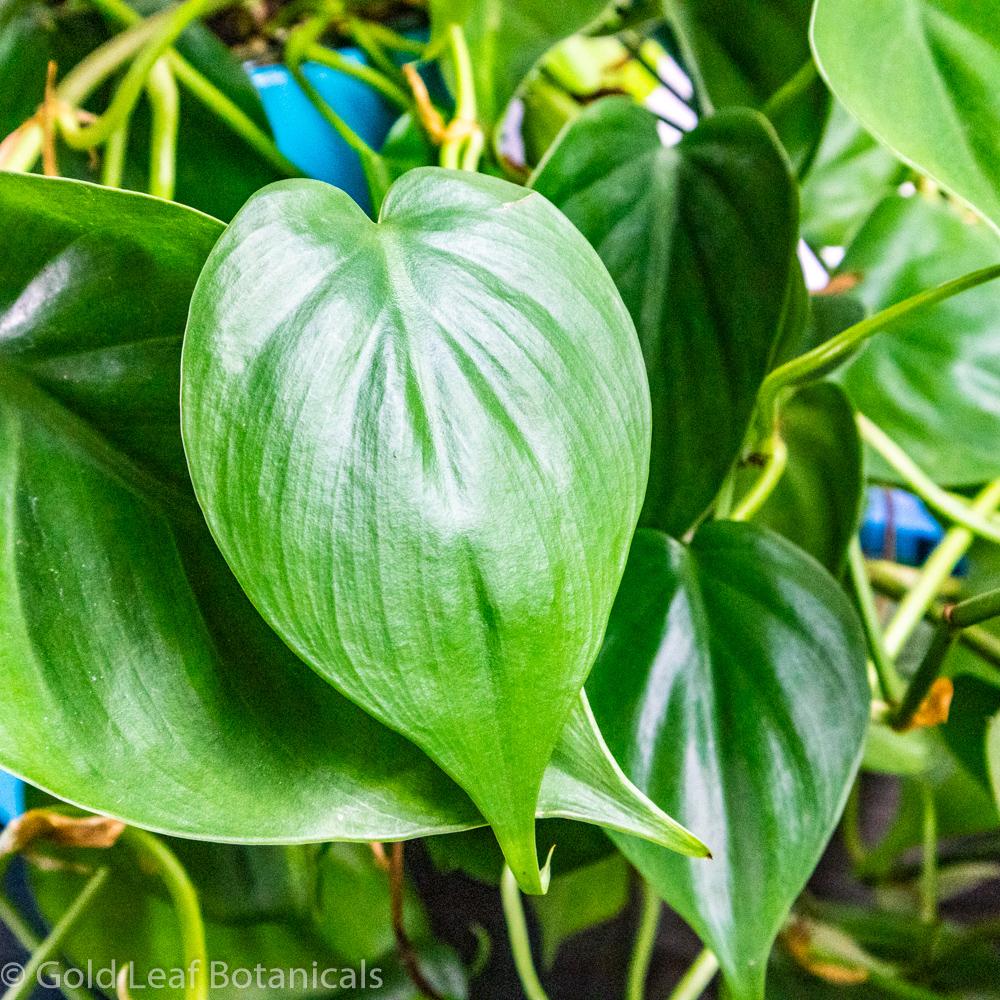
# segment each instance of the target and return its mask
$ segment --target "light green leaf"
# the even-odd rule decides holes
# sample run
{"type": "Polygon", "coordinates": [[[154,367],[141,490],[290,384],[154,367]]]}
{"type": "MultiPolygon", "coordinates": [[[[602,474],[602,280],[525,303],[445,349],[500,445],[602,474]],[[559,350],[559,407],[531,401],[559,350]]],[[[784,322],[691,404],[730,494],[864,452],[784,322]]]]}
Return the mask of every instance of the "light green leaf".
{"type": "Polygon", "coordinates": [[[811,36],[817,62],[834,94],[868,131],[922,173],[929,175],[1000,227],[1000,165],[996,138],[1000,128],[1000,91],[995,84],[1000,72],[1000,19],[984,0],[823,0],[817,0],[811,36]]]}
{"type": "Polygon", "coordinates": [[[182,427],[194,485],[215,538],[245,590],[275,630],[311,666],[379,720],[413,740],[465,789],[491,824],[522,886],[540,891],[533,819],[543,773],[598,649],[639,509],[647,473],[650,404],[634,329],[614,285],[591,247],[542,196],[496,179],[428,168],[410,171],[392,186],[375,225],[341,192],[315,181],[283,182],[252,198],[211,253],[193,297],[183,356],[182,427]]]}
{"type": "MultiPolygon", "coordinates": [[[[478,826],[484,821],[465,794],[409,742],[377,723],[301,664],[261,621],[229,574],[206,531],[185,476],[178,415],[180,342],[193,283],[222,226],[206,216],[156,200],[70,181],[1,174],[0,213],[19,239],[19,252],[0,259],[0,499],[0,662],[7,690],[0,719],[0,764],[72,803],[179,836],[258,842],[397,839],[478,826]]],[[[620,777],[584,704],[575,701],[571,725],[560,739],[557,761],[542,781],[542,809],[607,822],[671,843],[679,836],[675,826],[620,777]]]]}
{"type": "Polygon", "coordinates": [[[610,99],[591,105],[572,124],[535,174],[531,184],[558,205],[597,249],[611,273],[636,324],[649,378],[653,410],[653,445],[643,523],[679,536],[705,511],[717,493],[741,445],[781,328],[787,288],[795,275],[796,193],[785,159],[765,121],[755,112],[729,111],[707,118],[675,148],[662,145],[654,116],[625,99],[610,99]]]}
{"type": "Polygon", "coordinates": [[[430,0],[429,5],[433,35],[440,38],[450,22],[462,26],[470,50],[480,121],[488,131],[499,122],[510,100],[527,74],[547,50],[563,39],[580,31],[596,20],[608,5],[608,0],[574,0],[570,3],[553,3],[546,0],[430,0]]]}
{"type": "Polygon", "coordinates": [[[806,171],[819,143],[829,105],[829,95],[815,71],[808,69],[812,61],[808,36],[811,0],[665,0],[664,7],[698,87],[699,95],[709,110],[739,107],[763,110],[770,116],[798,173],[806,171]]]}
{"type": "MultiPolygon", "coordinates": [[[[946,486],[972,486],[1000,475],[1000,339],[1000,282],[991,282],[926,310],[912,314],[872,340],[839,376],[854,405],[888,434],[939,483],[946,486]]],[[[948,205],[919,198],[892,197],[883,202],[855,238],[841,266],[841,272],[858,274],[861,280],[853,292],[873,314],[919,292],[1000,260],[1000,241],[989,227],[964,217],[948,205]]],[[[897,477],[872,455],[871,473],[892,482],[897,477]]]]}
{"type": "Polygon", "coordinates": [[[682,816],[713,848],[713,860],[684,859],[613,833],[613,840],[667,902],[683,916],[718,957],[734,1000],[760,1000],[767,957],[774,939],[833,831],[860,760],[869,704],[863,637],[854,610],[836,582],[815,562],[779,536],[750,525],[716,521],[698,530],[689,548],[653,531],[638,532],[601,653],[587,687],[601,726],[630,777],[662,807],[682,816]]]}
{"type": "Polygon", "coordinates": [[[858,527],[863,499],[862,451],[853,411],[842,390],[834,384],[821,382],[804,387],[782,407],[780,419],[781,432],[789,451],[787,467],[779,483],[755,518],[756,522],[777,531],[814,557],[837,577],[843,572],[848,544],[858,527]]]}

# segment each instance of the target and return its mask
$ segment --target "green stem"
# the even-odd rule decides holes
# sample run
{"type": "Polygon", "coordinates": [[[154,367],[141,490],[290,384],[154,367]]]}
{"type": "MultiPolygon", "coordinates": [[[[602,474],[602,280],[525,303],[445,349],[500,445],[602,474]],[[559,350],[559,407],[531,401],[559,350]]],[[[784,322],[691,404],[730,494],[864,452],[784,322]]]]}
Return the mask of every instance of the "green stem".
{"type": "Polygon", "coordinates": [[[173,198],[176,178],[177,142],[179,123],[179,98],[177,86],[168,58],[163,57],[154,64],[147,81],[147,89],[151,112],[150,165],[149,190],[151,194],[168,200],[173,198]]]}
{"type": "Polygon", "coordinates": [[[264,159],[278,172],[290,177],[303,177],[301,170],[280,152],[271,137],[250,118],[239,106],[178,53],[172,51],[169,55],[171,66],[177,79],[195,98],[264,159]]]}
{"type": "MultiPolygon", "coordinates": [[[[942,586],[950,577],[956,565],[972,544],[975,535],[967,528],[959,526],[950,529],[928,559],[914,585],[902,599],[884,634],[884,646],[889,656],[895,658],[934,602],[942,586]]],[[[973,502],[970,509],[975,514],[985,516],[994,512],[1000,502],[1000,478],[985,488],[973,502]]]]}
{"type": "Polygon", "coordinates": [[[362,23],[370,38],[379,43],[382,47],[397,51],[414,54],[419,56],[423,54],[427,44],[417,39],[412,39],[395,31],[380,23],[368,21],[362,22],[358,21],[354,23],[362,23]]]}
{"type": "Polygon", "coordinates": [[[474,73],[470,52],[461,26],[456,23],[448,24],[447,35],[456,80],[456,102],[455,115],[451,127],[458,126],[455,138],[448,139],[442,144],[440,152],[440,166],[451,169],[476,170],[484,144],[482,137],[475,143],[471,142],[472,138],[479,130],[477,119],[477,104],[474,73]]]}
{"type": "Polygon", "coordinates": [[[178,920],[186,970],[184,995],[187,1000],[207,1000],[209,993],[209,975],[204,926],[197,892],[182,864],[162,840],[153,834],[133,827],[127,827],[119,840],[128,844],[141,856],[149,861],[162,880],[172,900],[178,920]]]}
{"type": "Polygon", "coordinates": [[[144,48],[166,25],[169,13],[165,11],[135,23],[125,31],[113,37],[92,52],[67,73],[57,88],[59,98],[70,105],[78,106],[120,67],[144,48]]]}
{"type": "Polygon", "coordinates": [[[719,964],[714,954],[706,948],[697,957],[670,995],[669,1000],[697,1000],[712,981],[719,968],[719,964]]]}
{"type": "Polygon", "coordinates": [[[286,65],[309,100],[320,114],[350,147],[363,157],[374,157],[378,155],[329,105],[304,74],[301,68],[309,53],[316,44],[318,37],[326,30],[327,18],[319,17],[306,22],[294,29],[289,35],[284,53],[286,65]]]}
{"type": "Polygon", "coordinates": [[[19,980],[8,988],[3,995],[2,1000],[28,1000],[38,984],[39,970],[61,950],[66,939],[74,929],[98,896],[108,878],[109,872],[107,868],[100,868],[93,874],[77,897],[34,952],[24,967],[19,980]]]}
{"type": "Polygon", "coordinates": [[[136,56],[126,72],[107,108],[94,123],[81,127],[73,114],[66,114],[60,120],[62,135],[67,144],[76,149],[88,149],[101,144],[117,129],[132,112],[155,64],[193,22],[231,5],[235,0],[187,0],[166,14],[166,18],[136,56]]]}
{"type": "Polygon", "coordinates": [[[883,700],[892,705],[903,688],[903,682],[896,669],[894,662],[885,649],[881,624],[873,593],[868,578],[867,569],[859,539],[856,535],[851,541],[848,550],[848,567],[869,649],[883,700]]]}
{"type": "Polygon", "coordinates": [[[922,829],[922,855],[920,881],[920,918],[922,923],[930,925],[937,921],[938,909],[938,867],[937,863],[938,837],[937,812],[933,789],[929,782],[923,780],[921,784],[923,816],[922,829]]]}
{"type": "MultiPolygon", "coordinates": [[[[40,947],[43,939],[37,935],[6,896],[0,891],[0,920],[14,936],[25,951],[31,953],[40,947]]],[[[60,991],[69,1000],[94,1000],[93,994],[82,987],[70,986],[63,977],[60,983],[60,991]]],[[[65,971],[68,966],[60,961],[59,966],[60,972],[65,971]]]]}
{"type": "Polygon", "coordinates": [[[519,888],[515,877],[509,866],[505,865],[501,882],[501,896],[507,928],[516,969],[527,1000],[549,1000],[536,972],[532,956],[529,935],[519,888]]]}
{"type": "Polygon", "coordinates": [[[117,188],[122,186],[129,133],[129,123],[127,119],[109,138],[104,148],[102,167],[101,182],[105,186],[117,188]]]}
{"type": "Polygon", "coordinates": [[[761,110],[764,115],[772,121],[779,116],[793,103],[807,91],[818,79],[818,70],[813,59],[809,58],[766,102],[761,110]]]}
{"type": "Polygon", "coordinates": [[[348,30],[353,39],[375,66],[391,78],[400,75],[400,70],[384,50],[376,33],[371,30],[371,23],[352,18],[348,25],[348,30]]]}
{"type": "Polygon", "coordinates": [[[963,630],[1000,615],[1000,590],[993,590],[944,609],[930,645],[909,685],[893,723],[897,728],[906,730],[940,673],[947,655],[959,635],[963,630]]]}
{"type": "Polygon", "coordinates": [[[856,324],[808,352],[783,364],[768,375],[761,388],[759,407],[765,416],[773,412],[778,397],[782,390],[814,380],[832,370],[864,342],[898,321],[912,314],[926,309],[958,294],[1000,277],[1000,265],[995,265],[974,272],[918,294],[886,309],[856,324]]]}
{"type": "MultiPolygon", "coordinates": [[[[301,172],[277,148],[271,137],[250,118],[242,109],[179,53],[173,49],[167,54],[178,82],[232,131],[239,136],[278,171],[289,176],[301,176],[301,172]]],[[[94,7],[108,19],[120,25],[131,26],[142,22],[142,17],[122,0],[90,0],[94,7]]]]}
{"type": "Polygon", "coordinates": [[[412,103],[408,93],[382,73],[335,50],[330,49],[317,43],[310,46],[305,53],[307,58],[358,80],[376,90],[384,97],[404,110],[410,109],[412,103]]]}
{"type": "Polygon", "coordinates": [[[892,724],[896,729],[904,731],[909,728],[914,716],[920,708],[939,675],[945,659],[955,640],[955,634],[946,620],[942,620],[935,631],[932,640],[906,690],[898,710],[892,718],[892,724]]]}
{"type": "Polygon", "coordinates": [[[996,543],[1000,543],[1000,523],[991,518],[976,515],[965,501],[938,486],[884,431],[859,412],[855,417],[861,436],[906,483],[916,493],[933,509],[951,521],[968,528],[978,535],[996,543]]]}
{"type": "MultiPolygon", "coordinates": [[[[903,647],[934,601],[942,585],[951,575],[955,567],[968,550],[974,536],[968,528],[956,527],[948,530],[938,546],[931,554],[914,585],[900,602],[895,615],[885,631],[885,649],[891,657],[898,656],[903,647]]],[[[972,511],[977,514],[992,514],[1000,502],[1000,478],[986,487],[972,503],[972,511]]]]}
{"type": "Polygon", "coordinates": [[[945,616],[953,629],[965,629],[987,621],[1000,615],[1000,589],[995,589],[967,599],[952,606],[945,616]]]}
{"type": "Polygon", "coordinates": [[[642,880],[642,907],[627,978],[626,1000],[643,1000],[645,993],[645,985],[651,961],[661,914],[662,905],[659,897],[648,883],[642,880]]]}
{"type": "Polygon", "coordinates": [[[730,514],[730,519],[736,521],[746,521],[753,517],[763,506],[783,476],[787,464],[788,454],[787,447],[779,434],[775,432],[769,439],[765,447],[765,464],[761,474],[751,489],[730,514]]]}
{"type": "MultiPolygon", "coordinates": [[[[67,74],[56,89],[60,102],[76,108],[99,86],[139,51],[152,38],[166,21],[165,11],[139,23],[128,30],[114,37],[93,51],[67,74]]],[[[17,142],[5,152],[2,167],[6,170],[24,172],[31,170],[41,153],[43,142],[43,130],[37,123],[27,123],[21,130],[17,142]]]]}
{"type": "Polygon", "coordinates": [[[908,983],[891,975],[871,970],[868,975],[868,983],[884,990],[886,994],[906,1000],[946,1000],[940,994],[922,987],[908,983]]]}
{"type": "MultiPolygon", "coordinates": [[[[867,572],[874,587],[880,592],[896,600],[904,596],[909,588],[909,567],[904,567],[881,560],[873,560],[866,563],[867,572]]],[[[995,666],[1000,667],[1000,638],[989,631],[976,625],[967,625],[958,633],[958,641],[995,666]]],[[[929,621],[936,623],[943,619],[946,608],[936,601],[928,609],[924,617],[929,621]]]]}

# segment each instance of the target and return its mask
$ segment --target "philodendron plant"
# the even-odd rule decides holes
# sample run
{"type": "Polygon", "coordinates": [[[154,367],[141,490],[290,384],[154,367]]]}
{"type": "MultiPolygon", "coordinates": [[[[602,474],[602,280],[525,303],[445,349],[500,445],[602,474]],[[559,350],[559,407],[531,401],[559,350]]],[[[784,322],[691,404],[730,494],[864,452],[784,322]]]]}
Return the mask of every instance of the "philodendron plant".
{"type": "Polygon", "coordinates": [[[403,842],[425,838],[420,882],[456,867],[499,889],[524,995],[607,996],[607,987],[550,968],[565,939],[625,909],[630,871],[643,901],[624,992],[642,1000],[664,901],[705,946],[671,997],[693,1000],[718,977],[727,1000],[1000,997],[999,913],[944,910],[951,896],[1000,876],[1000,632],[990,622],[1000,611],[1000,242],[1000,18],[976,0],[795,0],[773,3],[438,0],[406,6],[325,0],[291,4],[0,1],[0,649],[0,766],[31,783],[30,810],[0,836],[0,860],[23,854],[47,938],[1,894],[0,916],[35,954],[3,999],[26,997],[48,963],[71,1000],[153,986],[189,1000],[249,989],[214,966],[282,971],[253,989],[290,995],[509,996],[495,964],[442,943],[403,868],[403,842]],[[361,163],[373,214],[336,187],[303,177],[280,149],[238,57],[281,61],[339,150],[361,163]],[[875,546],[857,537],[868,484],[908,488],[950,526],[904,566],[892,511],[875,546]],[[383,145],[365,137],[321,86],[319,68],[369,87],[400,116],[383,145]],[[849,906],[806,886],[840,821],[845,849],[827,867],[878,890],[869,906],[849,906]],[[537,972],[521,893],[529,894],[547,969],[537,972]],[[121,965],[111,982],[70,980],[71,966],[121,965]],[[297,980],[291,969],[351,971],[352,977],[297,980]],[[155,984],[132,976],[175,966],[186,974],[155,984]],[[882,819],[876,845],[859,816],[872,807],[882,819]]]}

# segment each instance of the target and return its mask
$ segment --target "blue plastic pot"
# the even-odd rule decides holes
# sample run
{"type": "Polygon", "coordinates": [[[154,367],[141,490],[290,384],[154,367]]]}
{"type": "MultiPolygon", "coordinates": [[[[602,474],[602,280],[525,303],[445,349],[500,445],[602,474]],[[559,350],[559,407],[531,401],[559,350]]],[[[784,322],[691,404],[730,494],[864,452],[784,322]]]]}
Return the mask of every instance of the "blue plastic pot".
{"type": "Polygon", "coordinates": [[[0,822],[6,823],[15,816],[24,811],[24,786],[20,780],[0,770],[0,822]]]}
{"type": "MultiPolygon", "coordinates": [[[[900,563],[917,567],[922,565],[943,536],[945,530],[919,498],[901,489],[870,488],[867,495],[867,504],[861,530],[861,545],[865,554],[873,558],[891,558],[900,563]],[[891,525],[892,530],[891,551],[887,548],[887,534],[891,525]]],[[[968,566],[964,559],[957,568],[957,575],[964,575],[968,566]]]]}
{"type": "MultiPolygon", "coordinates": [[[[279,149],[308,176],[328,182],[347,192],[366,209],[371,206],[359,157],[317,111],[284,65],[249,66],[249,74],[258,92],[279,149]]],[[[343,73],[316,63],[305,63],[303,73],[334,111],[373,148],[378,149],[386,139],[397,113],[379,94],[363,83],[343,73]]],[[[367,60],[360,50],[347,48],[340,50],[342,54],[361,63],[367,60]]]]}

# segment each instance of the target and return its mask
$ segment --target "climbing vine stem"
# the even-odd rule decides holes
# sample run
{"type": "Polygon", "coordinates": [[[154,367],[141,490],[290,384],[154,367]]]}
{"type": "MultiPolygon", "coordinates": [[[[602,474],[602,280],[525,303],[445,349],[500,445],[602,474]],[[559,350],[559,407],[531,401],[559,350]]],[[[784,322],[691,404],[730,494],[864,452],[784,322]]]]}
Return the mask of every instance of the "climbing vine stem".
{"type": "Polygon", "coordinates": [[[697,1000],[704,992],[718,971],[720,965],[714,954],[706,948],[697,957],[670,995],[669,1000],[697,1000]]]}
{"type": "Polygon", "coordinates": [[[80,893],[36,949],[22,969],[18,980],[7,989],[0,1000],[26,1000],[35,992],[42,967],[60,952],[65,941],[96,900],[108,879],[109,873],[107,868],[101,867],[92,875],[80,893]]]}
{"type": "Polygon", "coordinates": [[[642,906],[627,978],[626,1000],[643,1000],[645,992],[645,985],[651,961],[661,914],[662,905],[659,897],[649,884],[643,879],[642,884],[642,906]]]}
{"type": "Polygon", "coordinates": [[[126,827],[119,842],[128,846],[161,878],[173,904],[178,921],[186,971],[184,995],[186,1000],[207,1000],[209,993],[209,975],[204,924],[197,892],[182,864],[162,839],[151,833],[132,827],[126,827]]]}
{"type": "MultiPolygon", "coordinates": [[[[929,557],[914,584],[901,600],[884,633],[884,644],[887,654],[894,659],[900,654],[905,644],[936,599],[944,583],[948,580],[956,565],[974,541],[974,533],[966,527],[957,526],[950,529],[929,557]]],[[[970,508],[976,515],[987,516],[993,513],[1000,504],[1000,478],[990,484],[976,497],[970,508]]]]}
{"type": "Polygon", "coordinates": [[[447,36],[455,77],[456,100],[455,115],[448,127],[446,137],[441,147],[440,166],[455,169],[476,170],[484,145],[482,131],[477,120],[477,104],[474,74],[471,57],[464,33],[460,25],[453,23],[448,26],[447,36]]]}
{"type": "Polygon", "coordinates": [[[529,934],[519,888],[514,875],[509,866],[505,865],[501,881],[501,898],[516,970],[527,1000],[548,1000],[547,995],[538,977],[532,956],[529,934]]]}
{"type": "Polygon", "coordinates": [[[762,385],[759,406],[765,417],[774,411],[779,397],[783,390],[814,380],[834,369],[866,341],[905,317],[927,309],[958,294],[1000,277],[1000,265],[993,265],[924,291],[875,314],[856,324],[808,352],[783,364],[770,373],[762,385]]]}

